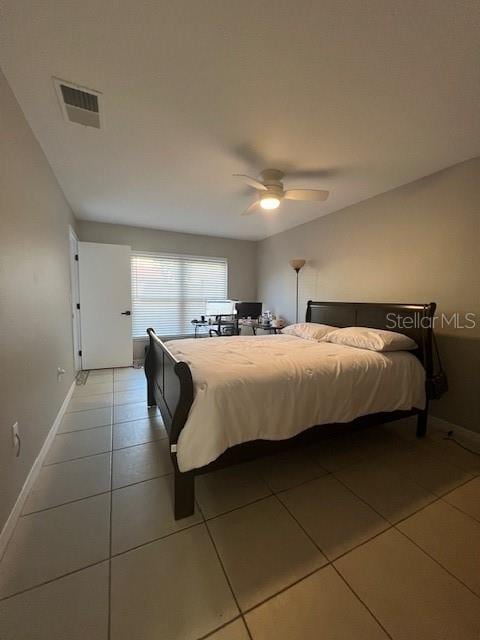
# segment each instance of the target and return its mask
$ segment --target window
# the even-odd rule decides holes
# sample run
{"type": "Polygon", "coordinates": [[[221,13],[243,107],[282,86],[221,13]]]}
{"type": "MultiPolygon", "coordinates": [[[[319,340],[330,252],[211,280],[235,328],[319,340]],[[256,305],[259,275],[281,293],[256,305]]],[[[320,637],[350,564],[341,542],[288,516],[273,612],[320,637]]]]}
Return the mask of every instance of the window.
{"type": "Polygon", "coordinates": [[[192,334],[191,320],[205,313],[206,300],[211,299],[227,299],[227,263],[225,259],[182,256],[164,254],[132,252],[132,325],[133,337],[145,337],[147,327],[153,327],[160,336],[175,336],[192,334]]]}

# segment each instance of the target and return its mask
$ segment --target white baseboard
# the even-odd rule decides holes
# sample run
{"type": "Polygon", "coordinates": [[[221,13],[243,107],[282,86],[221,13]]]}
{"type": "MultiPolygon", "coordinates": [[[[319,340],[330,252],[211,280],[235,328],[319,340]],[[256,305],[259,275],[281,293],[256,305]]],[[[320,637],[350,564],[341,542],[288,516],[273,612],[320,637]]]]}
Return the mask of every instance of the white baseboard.
{"type": "Polygon", "coordinates": [[[51,444],[54,438],[62,420],[71,397],[75,388],[76,383],[74,379],[71,385],[45,440],[39,453],[33,464],[8,518],[0,534],[0,559],[2,558],[9,540],[13,532],[18,519],[21,514],[26,499],[35,481],[42,466],[51,444]]]}

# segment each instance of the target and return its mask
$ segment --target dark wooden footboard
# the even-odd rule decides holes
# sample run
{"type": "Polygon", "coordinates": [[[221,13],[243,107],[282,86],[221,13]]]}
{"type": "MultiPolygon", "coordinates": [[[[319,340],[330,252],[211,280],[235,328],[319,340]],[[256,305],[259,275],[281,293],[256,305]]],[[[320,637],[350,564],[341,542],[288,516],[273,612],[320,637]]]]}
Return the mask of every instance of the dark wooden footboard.
{"type": "Polygon", "coordinates": [[[179,436],[188,416],[189,411],[193,401],[193,383],[191,371],[187,363],[178,360],[150,327],[147,331],[150,341],[145,361],[145,372],[147,380],[148,405],[153,406],[157,405],[161,413],[170,444],[170,450],[175,476],[175,518],[178,519],[192,514],[194,510],[194,480],[193,473],[181,473],[178,467],[176,453],[176,447],[179,436]]]}
{"type": "Polygon", "coordinates": [[[369,303],[308,302],[306,320],[340,327],[351,326],[363,326],[392,330],[388,323],[392,314],[399,319],[401,329],[395,329],[413,338],[419,347],[414,353],[425,367],[427,382],[427,403],[425,408],[363,416],[346,425],[323,425],[310,428],[288,440],[272,441],[258,440],[237,445],[228,449],[213,462],[203,467],[186,472],[179,471],[177,460],[177,442],[188,417],[194,398],[194,387],[191,370],[187,363],[177,360],[153,329],[147,329],[150,342],[145,362],[145,371],[148,387],[148,405],[159,407],[168,435],[174,472],[174,510],[176,520],[194,513],[195,500],[194,483],[195,476],[227,466],[273,453],[286,447],[324,437],[334,429],[343,428],[354,428],[383,423],[413,415],[417,415],[417,437],[423,437],[426,432],[428,414],[429,390],[428,382],[433,373],[432,334],[432,320],[435,310],[435,303],[416,305],[369,303]]]}

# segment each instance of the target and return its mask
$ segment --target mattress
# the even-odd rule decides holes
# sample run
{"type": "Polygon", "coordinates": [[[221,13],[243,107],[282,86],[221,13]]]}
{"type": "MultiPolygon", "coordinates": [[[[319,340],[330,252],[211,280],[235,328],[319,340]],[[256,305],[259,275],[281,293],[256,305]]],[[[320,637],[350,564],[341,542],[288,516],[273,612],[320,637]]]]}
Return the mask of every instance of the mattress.
{"type": "Polygon", "coordinates": [[[383,353],[284,335],[223,337],[215,339],[191,339],[168,341],[167,346],[177,359],[187,362],[191,368],[194,385],[194,400],[177,445],[177,463],[182,472],[206,465],[216,459],[229,447],[255,439],[278,440],[289,438],[312,426],[325,424],[349,422],[358,417],[374,413],[425,407],[425,371],[419,360],[410,353],[402,351],[383,353]]]}

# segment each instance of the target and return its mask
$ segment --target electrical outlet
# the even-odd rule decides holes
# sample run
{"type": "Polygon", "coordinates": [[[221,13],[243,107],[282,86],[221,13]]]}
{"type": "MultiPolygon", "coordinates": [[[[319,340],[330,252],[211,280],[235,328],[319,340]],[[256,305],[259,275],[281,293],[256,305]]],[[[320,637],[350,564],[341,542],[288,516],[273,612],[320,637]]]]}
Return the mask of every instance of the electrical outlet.
{"type": "Polygon", "coordinates": [[[16,422],[12,425],[11,429],[12,437],[12,444],[15,448],[17,446],[19,438],[20,438],[19,427],[18,422],[16,422]]]}
{"type": "Polygon", "coordinates": [[[16,457],[19,457],[21,448],[21,443],[20,432],[18,422],[16,422],[12,425],[11,429],[12,437],[12,445],[14,448],[16,452],[16,457]]]}

